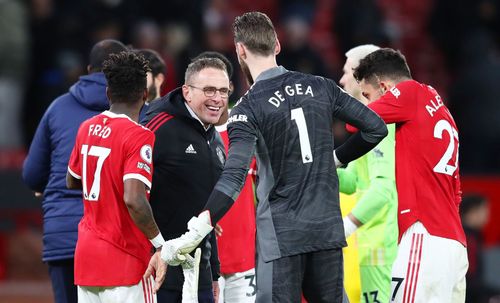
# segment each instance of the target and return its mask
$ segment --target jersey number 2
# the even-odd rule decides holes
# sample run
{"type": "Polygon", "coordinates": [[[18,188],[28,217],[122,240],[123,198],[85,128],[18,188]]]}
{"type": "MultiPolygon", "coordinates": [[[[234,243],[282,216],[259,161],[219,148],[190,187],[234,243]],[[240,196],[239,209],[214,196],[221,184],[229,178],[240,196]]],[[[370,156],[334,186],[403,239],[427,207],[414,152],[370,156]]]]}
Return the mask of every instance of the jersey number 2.
{"type": "Polygon", "coordinates": [[[299,139],[301,150],[302,159],[303,163],[308,163],[313,162],[313,158],[307,128],[307,126],[303,110],[301,107],[291,110],[291,119],[295,121],[298,127],[299,139]]]}
{"type": "Polygon", "coordinates": [[[91,201],[97,201],[99,197],[100,191],[100,179],[101,175],[102,167],[106,158],[109,156],[111,149],[98,146],[90,146],[90,150],[88,145],[82,145],[81,152],[83,156],[82,179],[82,184],[84,196],[85,199],[91,201]],[[91,187],[90,192],[88,192],[87,181],[87,162],[88,156],[93,156],[98,157],[93,182],[91,187]]]}
{"type": "Polygon", "coordinates": [[[448,132],[450,141],[446,150],[440,160],[434,168],[434,172],[446,174],[452,176],[458,166],[458,132],[451,125],[447,120],[439,120],[436,124],[434,128],[434,138],[442,139],[443,132],[448,132]],[[456,160],[453,166],[448,164],[454,154],[456,154],[456,160]],[[455,139],[457,142],[455,145],[455,139]]]}

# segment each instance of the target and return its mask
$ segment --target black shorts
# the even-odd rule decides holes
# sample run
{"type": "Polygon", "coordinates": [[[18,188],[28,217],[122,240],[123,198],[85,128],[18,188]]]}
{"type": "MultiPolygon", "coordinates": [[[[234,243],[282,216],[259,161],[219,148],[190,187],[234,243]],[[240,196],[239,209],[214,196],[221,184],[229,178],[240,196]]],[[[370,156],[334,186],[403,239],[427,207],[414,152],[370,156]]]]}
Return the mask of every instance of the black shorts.
{"type": "Polygon", "coordinates": [[[342,248],[307,253],[281,258],[267,263],[257,257],[256,273],[257,293],[256,303],[263,303],[278,302],[289,303],[300,303],[302,293],[309,303],[323,302],[334,303],[348,302],[344,292],[343,283],[343,261],[342,248]]]}

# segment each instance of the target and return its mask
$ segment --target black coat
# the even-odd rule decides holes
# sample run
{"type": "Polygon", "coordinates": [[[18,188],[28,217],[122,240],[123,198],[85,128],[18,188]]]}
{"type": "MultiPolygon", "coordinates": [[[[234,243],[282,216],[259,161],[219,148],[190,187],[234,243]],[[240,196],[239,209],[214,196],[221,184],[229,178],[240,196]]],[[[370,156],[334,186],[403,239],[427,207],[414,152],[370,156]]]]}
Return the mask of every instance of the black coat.
{"type": "MultiPolygon", "coordinates": [[[[225,152],[222,140],[213,126],[206,131],[199,121],[192,117],[187,109],[183,98],[181,89],[177,88],[167,95],[151,104],[145,118],[141,123],[149,128],[154,132],[156,137],[153,152],[153,177],[150,201],[156,221],[165,239],[177,238],[187,231],[187,221],[201,212],[221,173],[225,162],[225,152]]],[[[200,265],[199,290],[209,290],[218,277],[219,267],[215,237],[213,232],[199,245],[202,249],[202,258],[200,265]]],[[[167,289],[182,290],[183,279],[181,266],[168,267],[166,279],[162,287],[167,289]]]]}

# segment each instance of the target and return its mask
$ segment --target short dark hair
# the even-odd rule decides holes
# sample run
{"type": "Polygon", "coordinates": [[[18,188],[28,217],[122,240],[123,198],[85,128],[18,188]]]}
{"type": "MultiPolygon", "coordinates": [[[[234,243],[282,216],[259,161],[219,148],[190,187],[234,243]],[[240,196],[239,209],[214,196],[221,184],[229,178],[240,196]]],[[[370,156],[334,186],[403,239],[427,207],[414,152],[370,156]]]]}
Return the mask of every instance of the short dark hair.
{"type": "Polygon", "coordinates": [[[155,51],[151,49],[137,49],[136,52],[143,55],[144,57],[149,63],[152,73],[154,77],[161,73],[165,75],[166,75],[166,65],[164,61],[160,55],[155,51]]]}
{"type": "Polygon", "coordinates": [[[471,211],[480,207],[487,203],[487,198],[484,196],[476,193],[472,193],[463,196],[460,206],[460,213],[461,217],[463,217],[468,213],[471,211]]]}
{"type": "Polygon", "coordinates": [[[147,85],[147,72],[151,71],[147,63],[147,62],[141,54],[137,54],[131,51],[124,51],[117,54],[111,54],[108,60],[105,60],[103,64],[103,71],[107,80],[108,92],[112,101],[112,102],[133,103],[141,99],[143,93],[147,85]]]}
{"type": "Polygon", "coordinates": [[[253,53],[265,56],[268,56],[274,54],[276,45],[277,37],[275,29],[270,19],[266,14],[259,12],[249,12],[235,18],[233,25],[234,38],[235,42],[241,42],[253,53]]]}
{"type": "Polygon", "coordinates": [[[232,64],[227,57],[222,54],[222,53],[214,51],[205,51],[200,54],[191,60],[193,62],[200,59],[205,58],[216,58],[221,60],[226,66],[226,70],[230,79],[232,78],[233,72],[233,66],[232,64]]]}
{"type": "Polygon", "coordinates": [[[99,42],[95,44],[92,48],[90,52],[89,58],[90,72],[100,72],[102,69],[104,61],[108,58],[110,54],[120,53],[120,52],[128,50],[128,49],[124,44],[117,40],[110,39],[106,39],[99,42]]]}
{"type": "Polygon", "coordinates": [[[201,58],[190,63],[187,68],[185,74],[185,83],[188,84],[188,83],[194,75],[206,68],[212,68],[219,69],[227,73],[227,68],[223,61],[217,58],[201,58]]]}
{"type": "Polygon", "coordinates": [[[354,69],[353,76],[359,82],[363,80],[368,83],[377,83],[376,78],[388,78],[394,80],[411,79],[411,73],[404,56],[400,51],[389,48],[382,48],[371,53],[362,59],[360,61],[358,67],[354,69]]]}

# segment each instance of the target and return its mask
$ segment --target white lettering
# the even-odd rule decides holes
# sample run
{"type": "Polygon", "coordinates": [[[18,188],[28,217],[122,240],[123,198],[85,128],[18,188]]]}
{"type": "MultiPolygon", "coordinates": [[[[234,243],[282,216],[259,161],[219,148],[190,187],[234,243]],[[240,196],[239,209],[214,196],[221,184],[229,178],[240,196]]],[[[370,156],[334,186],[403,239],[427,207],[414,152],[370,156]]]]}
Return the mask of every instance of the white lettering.
{"type": "Polygon", "coordinates": [[[308,86],[306,90],[305,95],[309,95],[308,94],[312,97],[314,97],[313,92],[311,86],[308,86]]]}
{"type": "Polygon", "coordinates": [[[278,108],[280,106],[280,102],[276,97],[272,97],[270,98],[269,98],[268,102],[272,104],[273,105],[278,108]]]}
{"type": "Polygon", "coordinates": [[[285,101],[284,97],[282,95],[279,91],[276,91],[275,94],[281,102],[285,101]]]}
{"type": "Polygon", "coordinates": [[[89,137],[95,125],[93,124],[92,123],[89,127],[88,135],[89,137]]]}
{"type": "Polygon", "coordinates": [[[104,126],[97,124],[91,124],[89,127],[88,135],[98,136],[104,138],[108,138],[112,131],[110,127],[106,126],[102,127],[104,126]]]}
{"type": "Polygon", "coordinates": [[[295,93],[292,87],[288,85],[286,86],[285,87],[285,92],[288,94],[286,95],[293,96],[294,96],[295,93]]]}
{"type": "Polygon", "coordinates": [[[302,90],[302,86],[299,82],[297,85],[296,83],[296,91],[297,95],[303,95],[302,90]]]}
{"type": "Polygon", "coordinates": [[[97,136],[98,136],[99,131],[102,129],[102,126],[98,124],[99,125],[95,125],[94,130],[93,129],[92,135],[97,136]]]}
{"type": "Polygon", "coordinates": [[[431,117],[433,117],[434,113],[441,107],[445,105],[444,104],[442,101],[441,97],[438,95],[436,95],[435,100],[436,98],[436,102],[435,103],[433,99],[429,100],[430,105],[426,105],[425,107],[431,117]]]}
{"type": "Polygon", "coordinates": [[[230,117],[227,122],[228,124],[234,122],[248,122],[247,116],[245,115],[239,114],[241,115],[235,115],[230,117]]]}

